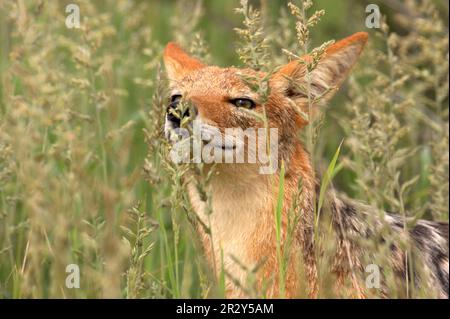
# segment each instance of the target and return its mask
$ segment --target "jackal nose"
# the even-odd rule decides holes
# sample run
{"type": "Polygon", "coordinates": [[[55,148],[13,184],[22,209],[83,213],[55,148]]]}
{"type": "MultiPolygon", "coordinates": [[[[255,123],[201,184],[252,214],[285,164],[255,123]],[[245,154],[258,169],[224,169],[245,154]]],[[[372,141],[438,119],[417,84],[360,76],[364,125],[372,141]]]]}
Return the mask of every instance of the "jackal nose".
{"type": "MultiPolygon", "coordinates": [[[[182,119],[183,119],[190,116],[190,112],[189,108],[187,108],[181,113],[178,107],[182,98],[181,95],[177,95],[172,97],[170,103],[167,108],[167,120],[171,123],[173,128],[179,128],[181,124],[182,119]]],[[[194,112],[194,117],[198,114],[197,107],[196,109],[195,104],[192,108],[194,112]]]]}
{"type": "MultiPolygon", "coordinates": [[[[167,115],[167,121],[168,121],[172,124],[172,128],[179,128],[181,124],[181,119],[177,116],[170,112],[169,108],[168,110],[167,115]]],[[[188,115],[189,114],[185,115],[188,116],[188,115]]],[[[184,115],[183,116],[184,118],[184,115]]]]}

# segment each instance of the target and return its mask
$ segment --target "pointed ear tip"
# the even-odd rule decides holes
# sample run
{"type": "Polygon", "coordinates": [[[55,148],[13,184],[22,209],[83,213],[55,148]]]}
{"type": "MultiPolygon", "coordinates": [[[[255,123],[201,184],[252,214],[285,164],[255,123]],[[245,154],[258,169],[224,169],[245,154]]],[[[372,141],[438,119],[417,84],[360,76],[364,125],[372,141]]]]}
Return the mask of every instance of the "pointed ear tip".
{"type": "Polygon", "coordinates": [[[178,44],[172,41],[171,41],[167,43],[166,48],[166,49],[179,48],[178,44]]]}
{"type": "Polygon", "coordinates": [[[328,53],[333,53],[339,51],[344,48],[355,45],[355,44],[359,46],[360,50],[362,51],[367,42],[369,37],[367,32],[358,32],[339,41],[335,43],[330,47],[327,50],[328,53]]]}
{"type": "Polygon", "coordinates": [[[363,44],[364,46],[367,42],[369,37],[369,34],[366,32],[358,32],[349,37],[352,39],[352,42],[359,42],[363,44]]]}
{"type": "Polygon", "coordinates": [[[340,47],[344,47],[354,44],[360,45],[361,49],[364,48],[364,47],[368,41],[369,36],[367,32],[358,32],[340,41],[342,42],[340,46],[340,47]]]}
{"type": "Polygon", "coordinates": [[[176,52],[181,52],[182,50],[180,46],[176,43],[171,41],[172,42],[168,42],[164,50],[164,56],[167,56],[172,54],[176,52]]]}

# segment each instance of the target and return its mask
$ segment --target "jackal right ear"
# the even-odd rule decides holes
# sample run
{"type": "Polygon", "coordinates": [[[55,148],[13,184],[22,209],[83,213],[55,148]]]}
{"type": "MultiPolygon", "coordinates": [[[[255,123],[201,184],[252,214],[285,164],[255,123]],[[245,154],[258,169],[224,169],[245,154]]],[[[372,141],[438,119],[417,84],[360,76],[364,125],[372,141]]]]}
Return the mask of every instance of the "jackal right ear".
{"type": "Polygon", "coordinates": [[[292,100],[301,104],[309,97],[318,104],[328,101],[342,84],[357,61],[368,39],[367,33],[363,32],[358,32],[334,44],[327,48],[324,55],[315,68],[309,74],[309,82],[306,76],[307,74],[307,64],[312,61],[312,56],[305,56],[299,61],[292,61],[280,69],[274,76],[272,80],[272,86],[276,89],[281,90],[292,100]]]}
{"type": "Polygon", "coordinates": [[[185,77],[189,73],[198,69],[205,67],[205,65],[196,59],[191,57],[176,44],[172,42],[167,44],[164,53],[164,62],[169,80],[172,81],[178,81],[185,77]]]}

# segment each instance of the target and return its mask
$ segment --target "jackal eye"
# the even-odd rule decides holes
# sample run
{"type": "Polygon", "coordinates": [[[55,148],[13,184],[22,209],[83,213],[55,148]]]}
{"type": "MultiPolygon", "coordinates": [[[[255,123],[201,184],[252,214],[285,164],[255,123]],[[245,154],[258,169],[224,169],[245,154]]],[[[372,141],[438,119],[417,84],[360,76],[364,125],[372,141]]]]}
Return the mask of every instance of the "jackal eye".
{"type": "Polygon", "coordinates": [[[230,100],[230,104],[231,103],[237,107],[242,108],[251,109],[255,108],[256,105],[254,101],[250,99],[246,98],[237,98],[239,99],[234,99],[230,100]]]}

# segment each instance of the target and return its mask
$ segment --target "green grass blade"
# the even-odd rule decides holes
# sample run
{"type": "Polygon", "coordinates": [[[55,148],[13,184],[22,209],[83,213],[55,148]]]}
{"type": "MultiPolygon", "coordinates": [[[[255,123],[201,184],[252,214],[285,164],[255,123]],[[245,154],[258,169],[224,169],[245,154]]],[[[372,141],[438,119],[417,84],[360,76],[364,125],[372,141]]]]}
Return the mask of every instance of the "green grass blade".
{"type": "Polygon", "coordinates": [[[342,140],[334,155],[331,162],[330,163],[322,180],[320,190],[318,204],[316,212],[316,219],[315,223],[316,227],[317,228],[319,221],[321,211],[325,197],[325,195],[329,185],[334,177],[337,170],[336,164],[339,156],[343,141],[342,140]]]}

